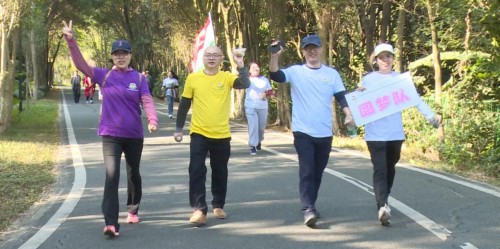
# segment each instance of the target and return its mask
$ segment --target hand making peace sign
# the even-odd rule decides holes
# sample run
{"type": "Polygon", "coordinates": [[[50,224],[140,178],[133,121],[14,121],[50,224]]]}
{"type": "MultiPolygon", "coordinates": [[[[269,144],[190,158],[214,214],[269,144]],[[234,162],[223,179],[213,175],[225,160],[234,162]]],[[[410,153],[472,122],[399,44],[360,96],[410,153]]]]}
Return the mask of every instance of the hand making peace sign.
{"type": "Polygon", "coordinates": [[[70,39],[73,38],[72,20],[70,20],[68,25],[64,20],[63,22],[64,26],[62,30],[63,34],[68,38],[66,39],[70,39]]]}

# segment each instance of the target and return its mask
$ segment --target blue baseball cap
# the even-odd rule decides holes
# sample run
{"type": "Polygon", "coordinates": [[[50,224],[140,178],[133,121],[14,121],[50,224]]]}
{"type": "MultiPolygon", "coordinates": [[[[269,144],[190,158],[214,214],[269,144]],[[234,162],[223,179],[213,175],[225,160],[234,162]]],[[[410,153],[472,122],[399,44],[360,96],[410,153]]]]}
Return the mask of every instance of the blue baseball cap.
{"type": "Polygon", "coordinates": [[[321,46],[321,41],[319,36],[314,34],[313,35],[309,35],[303,38],[302,37],[301,43],[301,47],[304,48],[308,45],[311,44],[312,44],[319,47],[321,46]]]}
{"type": "Polygon", "coordinates": [[[130,53],[132,50],[130,44],[127,40],[122,39],[118,39],[112,43],[112,47],[111,54],[119,50],[123,50],[130,53]]]}

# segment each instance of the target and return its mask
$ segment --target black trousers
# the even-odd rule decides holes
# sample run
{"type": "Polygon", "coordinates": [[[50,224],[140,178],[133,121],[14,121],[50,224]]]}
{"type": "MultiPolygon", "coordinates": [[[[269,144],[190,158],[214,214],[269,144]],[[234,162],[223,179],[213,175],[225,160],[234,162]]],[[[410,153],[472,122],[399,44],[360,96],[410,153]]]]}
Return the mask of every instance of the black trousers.
{"type": "Polygon", "coordinates": [[[213,197],[212,204],[213,208],[224,208],[227,190],[228,168],[228,163],[231,149],[230,144],[231,138],[217,139],[212,139],[196,133],[191,134],[190,151],[189,176],[189,195],[190,205],[196,210],[200,210],[206,215],[208,208],[206,201],[206,189],[205,185],[206,181],[207,168],[205,162],[208,151],[210,155],[210,165],[212,170],[211,179],[211,192],[213,197]]]}
{"type": "Polygon", "coordinates": [[[115,225],[118,230],[119,226],[118,222],[119,206],[118,192],[120,175],[120,164],[122,152],[125,155],[127,178],[128,183],[127,188],[127,209],[129,213],[137,214],[142,195],[142,181],[139,169],[143,146],[144,139],[140,138],[122,138],[118,137],[104,136],[102,139],[102,146],[106,176],[102,206],[102,210],[106,225],[115,225]]]}
{"type": "Polygon", "coordinates": [[[301,132],[293,132],[294,138],[294,145],[298,155],[299,165],[299,186],[300,198],[302,205],[302,209],[305,213],[316,212],[315,204],[318,197],[318,194],[321,183],[324,170],[327,166],[331,149],[333,137],[316,138],[301,132]]]}
{"type": "Polygon", "coordinates": [[[367,141],[367,146],[369,150],[373,167],[373,184],[375,197],[377,205],[377,210],[388,202],[389,195],[394,182],[395,174],[395,166],[400,158],[401,148],[404,141],[367,141]]]}
{"type": "Polygon", "coordinates": [[[81,93],[81,89],[79,88],[74,88],[72,89],[73,91],[74,102],[77,103],[79,102],[81,93]]]}

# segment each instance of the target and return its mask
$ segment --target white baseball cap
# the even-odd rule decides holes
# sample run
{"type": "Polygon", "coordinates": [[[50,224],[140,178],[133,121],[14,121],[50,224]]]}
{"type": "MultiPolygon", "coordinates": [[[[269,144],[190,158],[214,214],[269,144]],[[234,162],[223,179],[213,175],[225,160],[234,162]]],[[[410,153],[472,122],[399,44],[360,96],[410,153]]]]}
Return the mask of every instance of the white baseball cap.
{"type": "Polygon", "coordinates": [[[374,52],[375,57],[379,55],[381,53],[385,51],[390,53],[394,55],[394,50],[392,45],[385,43],[381,43],[375,47],[374,52]]]}

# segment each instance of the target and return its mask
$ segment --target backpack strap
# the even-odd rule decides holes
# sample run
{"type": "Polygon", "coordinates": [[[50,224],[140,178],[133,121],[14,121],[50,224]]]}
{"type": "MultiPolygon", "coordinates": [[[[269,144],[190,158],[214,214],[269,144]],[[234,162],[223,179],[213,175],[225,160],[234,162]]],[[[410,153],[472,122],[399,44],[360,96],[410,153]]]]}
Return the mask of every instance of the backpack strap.
{"type": "Polygon", "coordinates": [[[109,74],[110,76],[112,71],[113,73],[113,69],[110,69],[104,76],[104,80],[102,82],[101,86],[99,88],[99,93],[101,96],[101,107],[99,109],[99,123],[101,122],[102,106],[102,105],[104,101],[104,84],[105,86],[107,79],[108,81],[109,74]]]}
{"type": "Polygon", "coordinates": [[[101,87],[104,88],[104,86],[108,78],[113,70],[112,69],[108,71],[105,76],[101,87]]]}

